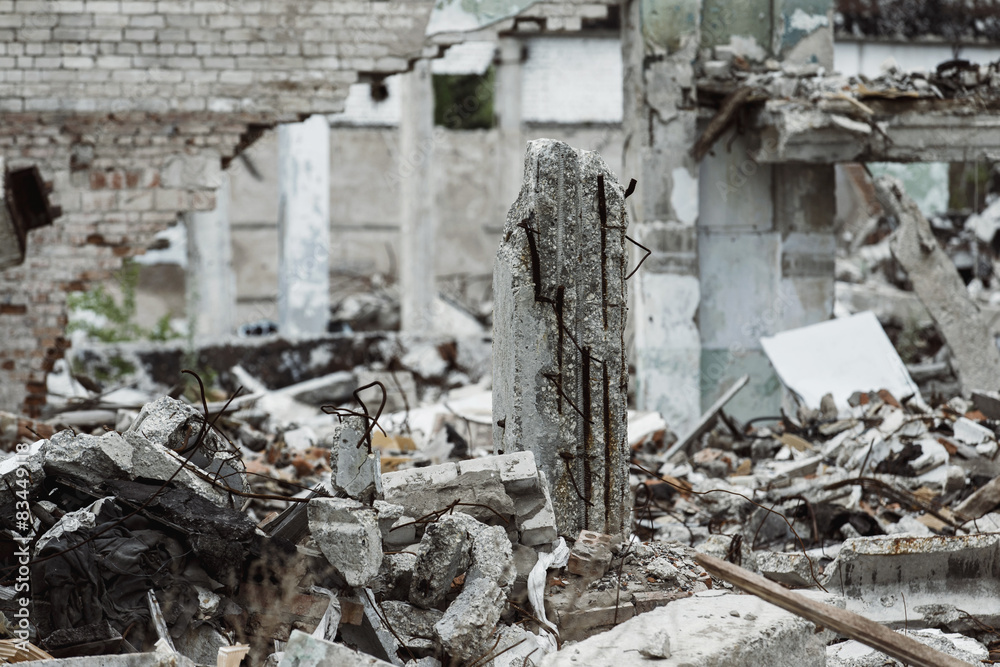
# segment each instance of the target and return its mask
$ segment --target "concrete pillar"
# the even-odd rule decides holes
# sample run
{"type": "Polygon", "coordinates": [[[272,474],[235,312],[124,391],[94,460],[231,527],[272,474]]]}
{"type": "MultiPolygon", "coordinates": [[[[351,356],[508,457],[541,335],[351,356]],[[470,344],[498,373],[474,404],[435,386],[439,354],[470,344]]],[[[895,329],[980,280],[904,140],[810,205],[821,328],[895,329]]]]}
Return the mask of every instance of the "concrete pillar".
{"type": "Polygon", "coordinates": [[[702,405],[707,406],[722,395],[734,380],[744,374],[750,374],[750,383],[727,405],[727,411],[740,419],[777,414],[781,404],[781,387],[759,343],[759,337],[782,330],[787,306],[780,290],[781,266],[781,236],[774,228],[773,165],[757,163],[748,155],[746,138],[729,132],[718,141],[713,154],[706,155],[701,164],[701,204],[698,240],[702,296],[699,319],[702,347],[702,405]]]}
{"type": "Polygon", "coordinates": [[[500,38],[498,50],[498,59],[496,67],[495,112],[499,137],[499,195],[497,199],[500,208],[496,220],[503,220],[506,214],[506,202],[515,200],[521,184],[523,163],[522,106],[522,40],[512,37],[500,38]]]}
{"type": "Polygon", "coordinates": [[[508,214],[494,272],[493,441],[498,452],[531,450],[549,482],[559,533],[574,537],[583,529],[622,535],[628,522],[628,452],[626,426],[627,365],[624,346],[627,257],[625,248],[626,216],[623,190],[602,158],[594,152],[576,150],[566,144],[544,139],[528,143],[521,193],[508,214]]]}
{"type": "Polygon", "coordinates": [[[434,97],[430,61],[417,60],[412,71],[404,76],[401,99],[402,115],[400,126],[400,155],[402,174],[401,194],[402,200],[401,240],[399,249],[401,314],[401,329],[410,332],[427,331],[433,327],[432,309],[436,293],[434,267],[436,223],[431,170],[434,148],[434,97]]]}
{"type": "Polygon", "coordinates": [[[330,135],[328,122],[323,115],[314,115],[305,122],[279,125],[279,287],[278,306],[279,332],[286,337],[325,335],[329,319],[330,193],[330,135]]]}
{"type": "Polygon", "coordinates": [[[216,192],[216,208],[211,211],[188,212],[185,216],[188,262],[186,278],[186,304],[190,329],[196,336],[224,336],[233,333],[236,319],[236,296],[235,275],[233,271],[229,213],[231,192],[229,175],[224,172],[220,176],[220,184],[216,192]]]}
{"type": "Polygon", "coordinates": [[[781,323],[781,329],[792,329],[827,320],[833,316],[835,283],[835,263],[836,253],[835,220],[836,205],[834,165],[779,164],[774,166],[774,205],[775,227],[782,239],[780,293],[784,307],[781,323]]]}
{"type": "MultiPolygon", "coordinates": [[[[637,372],[637,407],[661,412],[674,432],[684,432],[699,418],[700,342],[695,319],[700,299],[696,226],[699,216],[698,167],[686,151],[697,140],[697,113],[693,63],[698,53],[700,0],[629,0],[623,4],[624,125],[625,139],[624,172],[638,179],[637,192],[627,201],[635,224],[631,235],[653,252],[633,279],[634,360],[637,372]]],[[[633,263],[642,257],[642,252],[633,252],[633,263]]]]}

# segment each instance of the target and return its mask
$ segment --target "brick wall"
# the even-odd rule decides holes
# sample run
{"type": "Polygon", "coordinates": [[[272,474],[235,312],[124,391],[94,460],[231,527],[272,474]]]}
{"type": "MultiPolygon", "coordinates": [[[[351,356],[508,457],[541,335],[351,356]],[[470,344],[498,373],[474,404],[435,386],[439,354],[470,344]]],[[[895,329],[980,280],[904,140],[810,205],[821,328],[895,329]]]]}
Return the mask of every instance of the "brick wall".
{"type": "MultiPolygon", "coordinates": [[[[173,222],[183,211],[212,209],[219,170],[264,127],[341,110],[349,85],[362,76],[377,76],[407,70],[414,57],[436,55],[438,47],[425,46],[424,33],[433,0],[0,0],[0,148],[10,168],[34,164],[54,186],[53,200],[64,212],[53,226],[31,232],[25,264],[0,273],[0,408],[38,415],[45,404],[45,376],[65,350],[66,294],[107,278],[126,257],[140,253],[155,232],[173,222]]],[[[581,22],[607,13],[604,2],[546,2],[529,9],[543,28],[548,14],[555,30],[578,29],[581,22]]],[[[460,41],[460,37],[439,37],[438,44],[460,41]]]]}

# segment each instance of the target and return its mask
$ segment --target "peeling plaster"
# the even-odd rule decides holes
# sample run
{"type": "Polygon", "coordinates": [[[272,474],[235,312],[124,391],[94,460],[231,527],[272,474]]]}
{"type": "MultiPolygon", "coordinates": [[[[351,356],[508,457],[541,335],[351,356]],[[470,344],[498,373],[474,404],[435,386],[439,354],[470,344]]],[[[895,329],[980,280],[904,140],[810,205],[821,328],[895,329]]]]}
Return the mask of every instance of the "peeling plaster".
{"type": "Polygon", "coordinates": [[[732,35],[728,45],[734,55],[740,55],[752,61],[763,61],[768,55],[766,50],[760,45],[755,37],[749,36],[732,35]]]}
{"type": "Polygon", "coordinates": [[[798,30],[806,33],[810,33],[821,27],[830,25],[828,18],[825,14],[808,14],[800,8],[796,8],[789,20],[789,30],[786,30],[786,35],[793,30],[798,30]]]}
{"type": "Polygon", "coordinates": [[[671,205],[677,219],[684,223],[695,224],[698,216],[698,204],[699,200],[698,179],[692,176],[688,169],[680,167],[673,170],[672,176],[673,182],[671,192],[671,205]]]}

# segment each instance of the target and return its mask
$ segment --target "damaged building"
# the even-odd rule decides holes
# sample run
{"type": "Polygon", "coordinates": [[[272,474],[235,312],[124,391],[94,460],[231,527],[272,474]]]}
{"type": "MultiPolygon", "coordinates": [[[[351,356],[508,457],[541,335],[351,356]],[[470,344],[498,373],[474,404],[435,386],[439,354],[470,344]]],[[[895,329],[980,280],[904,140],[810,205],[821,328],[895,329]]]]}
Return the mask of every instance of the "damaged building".
{"type": "Polygon", "coordinates": [[[1000,518],[1000,284],[1000,7],[993,3],[659,0],[348,1],[18,0],[0,4],[0,204],[0,563],[0,662],[96,665],[405,665],[409,667],[563,665],[964,665],[1000,661],[1000,592],[995,589],[1000,518]]]}

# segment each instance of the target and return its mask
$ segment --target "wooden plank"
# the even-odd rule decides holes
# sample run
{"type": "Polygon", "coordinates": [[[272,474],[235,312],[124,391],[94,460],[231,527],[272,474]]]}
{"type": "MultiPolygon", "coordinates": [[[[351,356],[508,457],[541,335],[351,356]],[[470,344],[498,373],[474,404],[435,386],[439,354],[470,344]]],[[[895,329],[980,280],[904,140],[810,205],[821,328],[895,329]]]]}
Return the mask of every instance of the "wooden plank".
{"type": "Polygon", "coordinates": [[[853,612],[812,600],[800,594],[792,592],[769,580],[723,560],[703,554],[697,554],[696,561],[710,574],[733,584],[746,591],[801,617],[865,644],[914,667],[969,667],[969,663],[959,660],[853,612]]]}
{"type": "Polygon", "coordinates": [[[685,435],[679,438],[664,455],[664,460],[668,460],[677,452],[685,449],[694,440],[699,437],[711,427],[719,413],[725,406],[749,381],[749,375],[743,375],[734,382],[726,391],[701,417],[695,426],[685,435]]]}
{"type": "Polygon", "coordinates": [[[955,508],[955,513],[963,520],[972,520],[980,518],[1000,505],[1000,477],[996,477],[977,490],[955,508]]]}

